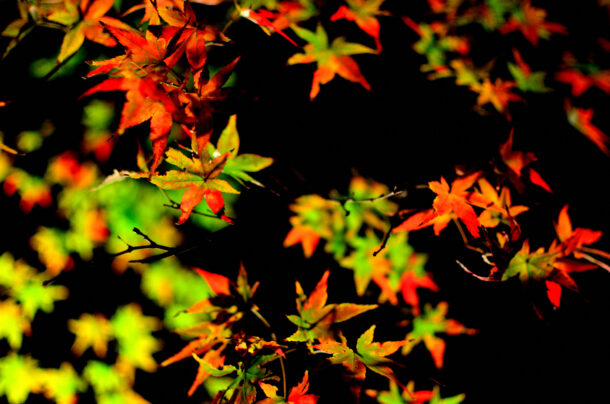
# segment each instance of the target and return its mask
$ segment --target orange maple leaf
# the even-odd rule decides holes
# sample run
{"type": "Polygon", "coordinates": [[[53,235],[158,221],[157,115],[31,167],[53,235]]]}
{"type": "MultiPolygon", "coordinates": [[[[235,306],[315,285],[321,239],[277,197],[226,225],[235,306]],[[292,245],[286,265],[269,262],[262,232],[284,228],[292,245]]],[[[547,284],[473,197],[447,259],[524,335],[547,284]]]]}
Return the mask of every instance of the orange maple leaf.
{"type": "Polygon", "coordinates": [[[481,107],[482,106],[491,103],[498,112],[502,113],[506,112],[509,101],[521,101],[521,97],[511,92],[511,89],[515,87],[516,83],[513,81],[503,81],[498,77],[493,84],[488,78],[485,78],[482,84],[477,82],[470,86],[471,90],[479,94],[477,101],[477,106],[481,107]]]}
{"type": "Polygon", "coordinates": [[[308,258],[312,256],[318,243],[319,243],[320,237],[311,227],[307,226],[300,225],[292,228],[289,232],[284,240],[283,245],[285,247],[289,247],[300,243],[302,246],[304,255],[308,258]]]}
{"type": "Polygon", "coordinates": [[[452,182],[451,188],[442,176],[440,181],[433,181],[428,184],[430,189],[438,195],[433,202],[433,207],[436,214],[434,218],[434,230],[437,235],[443,230],[452,218],[459,218],[465,225],[470,234],[476,238],[480,237],[479,228],[480,224],[476,213],[471,205],[468,201],[469,191],[467,191],[474,183],[480,175],[480,172],[476,172],[469,175],[458,178],[452,182]]]}

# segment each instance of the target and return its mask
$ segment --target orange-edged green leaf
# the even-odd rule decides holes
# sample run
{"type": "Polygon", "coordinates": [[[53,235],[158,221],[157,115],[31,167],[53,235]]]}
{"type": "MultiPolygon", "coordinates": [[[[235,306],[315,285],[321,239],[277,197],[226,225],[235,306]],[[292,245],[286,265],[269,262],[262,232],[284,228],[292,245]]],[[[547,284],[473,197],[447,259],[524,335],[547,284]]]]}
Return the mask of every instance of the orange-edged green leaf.
{"type": "Polygon", "coordinates": [[[236,370],[236,368],[232,366],[224,366],[225,357],[221,353],[224,346],[220,347],[222,348],[210,350],[200,359],[194,352],[192,355],[199,365],[196,377],[187,394],[189,397],[193,395],[197,388],[206,380],[211,376],[216,377],[226,376],[236,370]]]}
{"type": "Polygon", "coordinates": [[[84,41],[85,37],[85,23],[81,22],[67,32],[62,42],[57,60],[58,64],[64,61],[70,56],[79,50],[84,41]]]}
{"type": "Polygon", "coordinates": [[[448,304],[445,302],[441,302],[434,308],[428,304],[424,307],[424,311],[421,315],[417,315],[413,320],[413,330],[407,334],[406,339],[407,343],[403,346],[402,353],[407,354],[416,346],[422,342],[430,352],[437,367],[442,367],[445,348],[445,342],[435,334],[444,333],[448,335],[465,334],[473,334],[477,331],[467,328],[460,323],[452,319],[447,319],[448,304]]]}
{"type": "Polygon", "coordinates": [[[530,252],[529,240],[525,240],[522,247],[509,262],[508,266],[502,276],[502,280],[508,279],[514,276],[518,276],[524,282],[530,279],[535,280],[540,280],[548,278],[553,268],[557,254],[552,252],[545,252],[542,247],[533,252],[530,252]]]}
{"type": "Polygon", "coordinates": [[[217,151],[222,154],[227,153],[232,157],[236,157],[238,153],[240,144],[239,134],[238,133],[236,123],[237,117],[235,114],[230,117],[226,127],[223,130],[218,140],[217,145],[217,151]]]}
{"type": "Polygon", "coordinates": [[[360,357],[352,349],[347,346],[347,342],[342,335],[340,341],[331,340],[327,340],[318,344],[314,345],[314,348],[324,353],[331,354],[329,361],[334,364],[341,364],[351,372],[352,377],[358,381],[363,381],[366,375],[366,368],[364,363],[360,357]]]}
{"type": "Polygon", "coordinates": [[[293,341],[306,341],[311,342],[315,339],[322,341],[328,340],[332,335],[330,329],[333,324],[345,321],[367,311],[374,309],[378,305],[362,305],[347,303],[337,304],[326,304],[328,296],[327,289],[327,283],[330,271],[326,270],[322,277],[308,298],[304,294],[301,286],[297,281],[296,286],[298,298],[297,299],[297,310],[300,316],[288,316],[289,320],[300,328],[296,332],[286,340],[293,341]]]}
{"type": "Polygon", "coordinates": [[[203,169],[200,160],[188,157],[178,150],[176,149],[170,148],[166,151],[165,156],[166,156],[165,161],[179,168],[200,176],[203,176],[203,169]]]}
{"type": "Polygon", "coordinates": [[[389,364],[394,363],[386,357],[394,353],[408,342],[405,340],[399,341],[373,342],[374,332],[376,327],[374,324],[358,338],[356,348],[360,357],[366,366],[371,370],[391,380],[396,381],[396,377],[389,364]]]}
{"type": "Polygon", "coordinates": [[[150,182],[162,189],[181,189],[202,185],[202,178],[198,175],[183,171],[171,170],[162,175],[154,175],[150,177],[150,182]]]}
{"type": "Polygon", "coordinates": [[[204,155],[202,152],[202,165],[204,173],[204,178],[207,180],[215,178],[222,173],[225,165],[229,156],[228,152],[220,155],[221,156],[216,157],[209,161],[203,157],[204,155]]]}

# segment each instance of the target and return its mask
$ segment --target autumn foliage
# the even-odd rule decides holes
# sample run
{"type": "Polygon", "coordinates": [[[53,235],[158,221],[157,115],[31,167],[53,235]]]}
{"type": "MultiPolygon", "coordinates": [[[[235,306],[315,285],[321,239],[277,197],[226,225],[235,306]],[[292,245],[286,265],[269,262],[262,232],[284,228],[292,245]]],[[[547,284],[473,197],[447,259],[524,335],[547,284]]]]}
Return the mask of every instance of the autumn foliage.
{"type": "Polygon", "coordinates": [[[0,252],[0,399],[11,404],[42,401],[120,403],[198,402],[242,404],[532,402],[603,400],[603,377],[584,357],[610,358],[600,319],[610,311],[607,177],[609,149],[610,37],[596,28],[609,26],[610,3],[603,0],[571,3],[513,0],[347,0],[336,2],[305,0],[22,0],[1,5],[0,170],[5,241],[0,252]]]}

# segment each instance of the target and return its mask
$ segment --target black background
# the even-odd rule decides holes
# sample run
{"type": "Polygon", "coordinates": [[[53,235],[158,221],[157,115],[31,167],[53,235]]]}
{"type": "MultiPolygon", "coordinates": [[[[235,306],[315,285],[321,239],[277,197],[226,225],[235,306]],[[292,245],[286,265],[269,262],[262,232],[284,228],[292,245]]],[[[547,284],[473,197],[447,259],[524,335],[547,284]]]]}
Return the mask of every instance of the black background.
{"type": "MultiPolygon", "coordinates": [[[[181,257],[186,265],[197,265],[233,278],[243,261],[252,279],[262,281],[256,301],[280,336],[286,337],[294,330],[283,314],[294,312],[294,280],[299,279],[308,294],[326,269],[332,269],[329,285],[330,302],[356,301],[351,272],[339,267],[320,247],[311,259],[305,260],[299,248],[283,249],[282,241],[289,228],[289,204],[299,195],[310,193],[325,195],[334,188],[344,193],[354,172],[393,186],[403,187],[454,176],[455,165],[486,169],[514,126],[515,149],[535,152],[539,159],[536,167],[554,191],[552,195],[534,187],[523,197],[538,204],[519,220],[533,247],[548,246],[554,235],[552,224],[562,206],[569,203],[573,226],[609,231],[608,157],[568,124],[562,107],[570,87],[553,82],[554,93],[526,96],[525,103],[511,103],[512,124],[494,111],[483,117],[472,110],[477,95],[464,87],[456,87],[451,79],[427,81],[419,69],[425,59],[409,48],[418,37],[397,18],[381,17],[383,53],[355,57],[373,90],[369,92],[339,77],[323,87],[313,103],[308,99],[314,65],[286,66],[286,60],[296,49],[277,35],[269,37],[247,20],[234,23],[227,33],[235,43],[220,53],[218,61],[242,55],[237,71],[237,89],[214,124],[221,129],[230,114],[237,113],[243,151],[275,157],[275,164],[256,177],[268,188],[245,191],[237,206],[238,225],[214,235],[197,250],[181,257]]],[[[449,301],[449,316],[480,332],[476,336],[448,336],[444,368],[437,371],[424,347],[418,347],[398,371],[402,380],[415,380],[421,389],[439,383],[444,396],[466,392],[468,403],[598,403],[606,397],[610,306],[610,275],[601,269],[574,275],[581,293],[564,290],[561,307],[554,310],[547,300],[542,285],[523,285],[514,280],[499,284],[482,283],[462,271],[454,261],[459,259],[476,272],[486,270],[479,257],[464,248],[455,229],[450,227],[436,238],[429,229],[410,235],[410,241],[417,249],[430,255],[427,267],[440,287],[438,295],[422,291],[422,302],[449,301]]],[[[76,149],[82,129],[80,125],[84,102],[76,98],[94,83],[80,78],[88,71],[85,65],[72,76],[46,82],[29,78],[26,66],[40,56],[52,57],[58,50],[62,33],[40,27],[0,63],[0,98],[14,101],[0,112],[0,124],[7,140],[23,129],[36,129],[44,119],[52,119],[61,135],[50,138],[44,149],[20,160],[34,174],[43,175],[48,158],[66,149],[76,149]]],[[[92,263],[81,263],[61,281],[70,287],[71,299],[57,304],[53,315],[39,315],[33,323],[34,335],[25,340],[22,352],[32,352],[43,367],[52,367],[69,358],[72,335],[64,328],[65,319],[96,311],[112,313],[118,305],[139,300],[147,314],[162,314],[139,293],[138,276],[129,272],[119,277],[109,272],[108,258],[101,255],[92,263]]],[[[539,3],[550,10],[548,19],[567,25],[570,36],[554,36],[535,48],[517,33],[502,37],[473,30],[477,43],[472,52],[483,62],[497,56],[500,75],[503,61],[511,60],[511,47],[517,45],[535,70],[549,70],[550,80],[565,48],[585,59],[593,53],[598,33],[608,29],[608,15],[591,2],[567,5],[539,3]]],[[[149,375],[138,371],[135,390],[153,403],[200,402],[205,396],[200,392],[187,401],[186,393],[195,375],[195,363],[179,363],[149,375]]],[[[27,240],[39,225],[57,225],[55,216],[37,207],[25,218],[18,209],[15,197],[1,197],[4,227],[0,249],[28,257],[27,240]]],[[[295,358],[288,378],[295,382],[301,377],[303,366],[313,366],[311,391],[321,396],[320,403],[351,402],[346,388],[341,386],[338,369],[295,358]]],[[[407,329],[396,325],[400,310],[384,306],[349,323],[344,332],[353,340],[373,322],[377,323],[376,340],[403,338],[407,329]]],[[[135,138],[146,139],[146,125],[129,130],[118,142],[111,160],[103,169],[134,169],[135,138]]],[[[608,134],[609,99],[600,89],[591,89],[578,99],[579,105],[595,108],[594,123],[608,134]]],[[[329,36],[345,35],[348,40],[373,45],[372,40],[347,21],[329,25],[329,36]]],[[[387,8],[428,19],[424,2],[387,2],[387,8]]],[[[177,351],[183,342],[164,331],[167,344],[156,357],[160,361],[177,351]]],[[[401,207],[428,207],[432,193],[402,200],[401,207]]],[[[2,27],[14,16],[13,4],[2,2],[2,27]]],[[[190,237],[201,238],[201,231],[187,225],[184,229],[190,237]]],[[[323,7],[324,21],[337,7],[330,2],[323,7]]],[[[373,303],[377,292],[373,286],[364,300],[373,303]]],[[[91,44],[88,56],[92,58],[102,50],[91,44]]],[[[607,233],[598,246],[610,250],[607,233]]],[[[597,61],[607,68],[607,55],[597,61]]],[[[372,375],[373,385],[385,383],[372,375]]]]}

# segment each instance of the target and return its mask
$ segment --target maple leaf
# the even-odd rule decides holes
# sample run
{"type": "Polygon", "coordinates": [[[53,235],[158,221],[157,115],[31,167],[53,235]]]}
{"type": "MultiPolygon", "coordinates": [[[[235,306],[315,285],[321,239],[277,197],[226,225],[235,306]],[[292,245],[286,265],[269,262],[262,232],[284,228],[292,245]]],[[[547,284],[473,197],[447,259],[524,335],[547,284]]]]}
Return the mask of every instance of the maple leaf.
{"type": "Polygon", "coordinates": [[[257,13],[270,21],[273,27],[260,28],[272,30],[279,32],[284,29],[288,28],[295,24],[308,20],[319,12],[318,11],[314,2],[310,0],[290,0],[278,2],[270,1],[263,2],[264,6],[267,10],[256,7],[256,3],[251,4],[251,8],[256,10],[257,13]]]}
{"type": "Polygon", "coordinates": [[[439,291],[438,286],[433,281],[429,274],[426,274],[422,276],[418,276],[414,271],[405,271],[401,278],[400,288],[403,299],[406,303],[412,306],[414,315],[418,315],[420,311],[419,308],[419,297],[416,291],[416,288],[425,288],[434,291],[439,291]]]}
{"type": "Polygon", "coordinates": [[[507,141],[500,146],[499,152],[503,162],[509,169],[509,178],[520,192],[523,192],[524,186],[520,179],[522,174],[526,174],[530,182],[543,188],[548,192],[553,192],[549,186],[542,178],[539,173],[530,167],[528,166],[537,160],[536,156],[532,152],[514,151],[513,148],[513,136],[514,130],[511,130],[507,141]]]}
{"type": "Polygon", "coordinates": [[[68,320],[68,328],[76,337],[72,347],[72,351],[76,356],[81,356],[85,350],[91,347],[96,355],[102,358],[106,356],[108,342],[114,338],[112,326],[108,319],[101,314],[91,314],[83,313],[78,320],[72,319],[68,320]]]}
{"type": "Polygon", "coordinates": [[[493,186],[484,178],[479,178],[477,182],[479,191],[469,195],[468,199],[471,204],[485,209],[479,216],[479,221],[482,226],[488,228],[492,228],[497,226],[501,222],[508,224],[518,215],[528,210],[528,207],[520,205],[512,206],[510,192],[509,188],[503,186],[499,194],[493,186]]]}
{"type": "Polygon", "coordinates": [[[384,0],[375,0],[371,1],[361,0],[347,0],[347,5],[342,5],[331,17],[331,21],[335,21],[341,19],[346,19],[355,22],[361,30],[374,38],[377,51],[379,52],[383,49],[379,37],[380,25],[376,16],[381,15],[387,15],[389,13],[379,10],[380,6],[383,4],[384,0]]]}
{"type": "Polygon", "coordinates": [[[216,104],[226,98],[225,91],[223,87],[227,82],[240,59],[238,56],[237,58],[219,70],[210,78],[203,74],[198,74],[194,79],[194,84],[196,88],[196,92],[181,92],[178,97],[182,110],[183,115],[182,120],[184,130],[192,138],[192,148],[197,154],[203,149],[203,145],[207,143],[213,130],[212,119],[212,113],[217,109],[216,104]]]}
{"type": "Polygon", "coordinates": [[[381,244],[381,240],[369,229],[364,237],[355,238],[351,243],[354,250],[351,254],[340,261],[341,265],[354,271],[354,280],[356,287],[356,291],[359,296],[363,296],[371,280],[373,280],[382,291],[382,296],[387,299],[393,304],[398,304],[396,292],[388,280],[388,276],[392,271],[392,263],[390,259],[382,255],[375,254],[381,244]]]}
{"type": "Polygon", "coordinates": [[[225,41],[228,39],[213,26],[209,25],[198,24],[196,20],[196,15],[192,9],[189,1],[179,0],[158,0],[154,3],[157,12],[161,19],[176,29],[175,34],[177,37],[177,47],[184,50],[186,57],[194,76],[195,84],[199,80],[199,76],[207,58],[206,44],[219,40],[225,41]]]}
{"type": "Polygon", "coordinates": [[[152,356],[152,353],[160,349],[161,345],[159,341],[152,335],[152,331],[157,331],[162,327],[159,318],[143,315],[140,307],[136,304],[129,304],[118,309],[110,320],[118,345],[118,353],[119,357],[126,361],[126,365],[130,367],[137,368],[150,372],[155,371],[157,367],[157,363],[152,356]]]}
{"type": "Polygon", "coordinates": [[[392,354],[405,345],[407,341],[397,341],[373,342],[374,332],[377,325],[373,325],[359,337],[356,343],[356,352],[347,346],[347,342],[344,337],[340,334],[340,341],[330,340],[324,341],[313,346],[320,352],[323,353],[331,354],[329,361],[334,364],[341,364],[351,373],[351,377],[357,382],[352,386],[352,390],[358,398],[361,387],[360,385],[366,376],[366,368],[385,377],[394,382],[400,384],[390,366],[394,362],[386,357],[392,354]]]}
{"type": "Polygon", "coordinates": [[[171,148],[166,152],[167,162],[185,171],[171,170],[162,175],[154,175],[150,177],[150,182],[163,189],[186,189],[181,199],[180,205],[181,213],[177,224],[183,224],[188,218],[195,207],[205,198],[206,202],[212,213],[216,214],[222,211],[224,204],[222,193],[239,193],[225,180],[217,178],[222,172],[228,158],[228,152],[214,157],[208,151],[207,144],[203,147],[207,150],[198,157],[187,157],[179,151],[171,148]]]}
{"type": "Polygon", "coordinates": [[[557,223],[555,223],[555,231],[561,243],[561,247],[564,255],[574,254],[574,257],[579,258],[583,258],[582,246],[592,244],[600,239],[602,235],[602,231],[596,231],[584,228],[573,228],[568,213],[568,205],[565,205],[560,211],[557,223]]]}
{"type": "Polygon", "coordinates": [[[593,71],[588,74],[574,68],[569,68],[556,73],[554,77],[556,81],[567,83],[571,85],[571,90],[572,96],[577,97],[581,95],[591,87],[596,86],[605,92],[610,94],[610,70],[597,71],[593,71]]]}
{"type": "Polygon", "coordinates": [[[105,16],[114,4],[113,0],[95,0],[91,1],[81,1],[79,7],[80,15],[82,15],[82,20],[68,30],[64,37],[57,60],[60,63],[64,61],[78,50],[82,45],[85,38],[105,46],[113,47],[117,44],[116,40],[104,31],[104,27],[99,23],[101,22],[109,26],[125,29],[129,29],[129,26],[114,18],[105,16]]]}
{"type": "Polygon", "coordinates": [[[224,167],[223,172],[241,182],[249,182],[262,187],[263,185],[254,179],[249,173],[257,172],[269,166],[273,163],[273,159],[268,157],[263,157],[257,154],[245,153],[239,154],[240,139],[236,123],[237,120],[236,115],[232,115],[220,136],[217,143],[217,152],[221,154],[228,153],[227,163],[224,167]]]}
{"type": "Polygon", "coordinates": [[[349,303],[333,304],[326,304],[328,296],[327,291],[327,283],[330,271],[326,270],[322,277],[308,298],[304,294],[302,287],[298,282],[296,284],[297,296],[297,310],[300,316],[292,315],[287,316],[290,321],[299,327],[299,330],[285,340],[289,341],[306,341],[309,343],[315,340],[324,341],[331,339],[333,335],[331,328],[332,324],[343,322],[360,314],[370,310],[375,309],[378,305],[362,305],[349,303]]]}
{"type": "Polygon", "coordinates": [[[247,8],[243,9],[239,9],[239,14],[240,16],[249,20],[260,26],[263,31],[268,35],[270,35],[270,31],[276,32],[289,42],[296,47],[298,47],[298,44],[273,23],[269,19],[275,17],[275,14],[262,9],[257,11],[247,8]]]}
{"type": "Polygon", "coordinates": [[[319,396],[311,394],[306,394],[309,388],[309,375],[307,370],[306,370],[302,380],[297,386],[292,387],[286,400],[282,397],[277,395],[277,387],[266,383],[260,382],[259,385],[265,394],[267,398],[257,402],[257,404],[280,404],[284,403],[289,404],[316,404],[319,398],[319,396]]]}
{"type": "Polygon", "coordinates": [[[462,402],[465,398],[465,394],[461,394],[452,397],[442,398],[440,394],[440,389],[438,385],[435,385],[432,390],[424,390],[414,391],[414,382],[409,382],[406,387],[401,390],[397,384],[391,381],[390,382],[389,391],[378,391],[370,389],[365,391],[370,397],[375,398],[381,404],[422,404],[426,403],[433,404],[457,404],[462,402]]]}
{"type": "Polygon", "coordinates": [[[193,395],[197,388],[206,380],[211,376],[216,377],[221,377],[232,373],[238,369],[231,365],[224,365],[225,357],[220,353],[224,350],[226,343],[217,348],[207,351],[201,359],[194,352],[192,355],[199,365],[196,377],[187,394],[189,397],[193,395]]]}
{"type": "Polygon", "coordinates": [[[360,83],[365,89],[370,90],[370,85],[361,73],[357,63],[350,55],[371,53],[375,53],[375,51],[363,45],[355,43],[348,43],[341,36],[332,41],[329,45],[328,36],[320,24],[314,32],[294,25],[293,29],[298,36],[308,42],[303,48],[304,52],[296,54],[289,58],[288,64],[306,64],[316,62],[317,68],[314,73],[312,87],[310,93],[310,99],[312,100],[318,95],[321,84],[325,84],[331,81],[337,74],[346,79],[353,82],[360,83]]]}
{"type": "Polygon", "coordinates": [[[476,330],[467,328],[455,320],[445,318],[448,310],[448,304],[445,302],[440,302],[435,309],[428,303],[424,308],[423,314],[415,317],[413,321],[413,330],[407,334],[405,344],[402,350],[403,355],[408,354],[417,345],[423,341],[431,355],[437,368],[442,368],[443,364],[445,348],[446,345],[444,340],[435,335],[439,333],[444,333],[448,335],[467,334],[475,334],[476,330]]]}
{"type": "Polygon", "coordinates": [[[610,150],[608,145],[610,144],[610,137],[604,133],[590,122],[593,117],[593,109],[586,109],[574,107],[566,100],[565,107],[568,120],[570,124],[590,140],[603,152],[607,155],[610,155],[610,150]]]}
{"type": "Polygon", "coordinates": [[[499,32],[505,34],[518,30],[522,33],[525,38],[535,46],[537,46],[539,38],[548,39],[552,33],[562,34],[567,35],[567,31],[565,27],[559,23],[549,22],[545,21],[547,12],[543,9],[532,7],[530,0],[524,0],[520,5],[520,9],[515,10],[507,23],[500,27],[499,32]]]}
{"type": "Polygon", "coordinates": [[[512,49],[516,64],[508,63],[507,66],[516,83],[517,88],[525,92],[537,92],[542,93],[551,91],[544,84],[546,73],[544,72],[532,72],[530,67],[523,59],[517,49],[512,49]]]}
{"type": "Polygon", "coordinates": [[[461,220],[465,224],[467,229],[473,237],[477,238],[480,236],[479,229],[480,224],[477,215],[468,200],[469,190],[480,175],[479,171],[466,176],[458,178],[452,182],[451,189],[443,176],[440,181],[429,182],[428,187],[438,195],[433,202],[433,207],[436,215],[430,220],[435,220],[434,227],[434,232],[438,235],[446,226],[449,220],[454,217],[461,220]]]}
{"type": "Polygon", "coordinates": [[[79,393],[86,391],[87,387],[87,383],[82,379],[78,375],[71,364],[63,361],[58,369],[45,369],[42,373],[40,377],[43,387],[43,393],[46,398],[54,401],[59,404],[69,404],[77,402],[79,393]]]}
{"type": "Polygon", "coordinates": [[[41,377],[41,369],[37,366],[37,361],[29,356],[23,356],[12,352],[0,359],[0,394],[7,397],[9,403],[14,404],[25,403],[30,393],[40,393],[42,389],[41,377]]]}
{"type": "Polygon", "coordinates": [[[302,245],[303,253],[306,258],[310,258],[313,254],[318,243],[319,243],[320,237],[317,232],[308,226],[303,226],[297,225],[290,230],[286,236],[283,243],[283,247],[289,247],[300,243],[302,245]]]}
{"type": "Polygon", "coordinates": [[[0,301],[0,338],[6,338],[11,349],[16,350],[20,348],[23,340],[23,335],[29,335],[31,331],[30,324],[27,318],[25,318],[22,312],[21,306],[11,299],[0,301]]]}
{"type": "Polygon", "coordinates": [[[153,145],[153,160],[150,170],[153,174],[161,161],[168,141],[169,132],[173,123],[173,116],[178,111],[172,99],[153,77],[144,78],[110,78],[88,90],[81,97],[87,96],[100,91],[113,91],[120,90],[125,91],[126,101],[122,108],[121,118],[117,132],[120,136],[126,129],[150,120],[150,139],[153,145]]]}
{"type": "Polygon", "coordinates": [[[288,396],[288,403],[301,404],[313,404],[317,403],[319,397],[315,395],[311,394],[305,394],[309,389],[309,378],[308,371],[305,371],[302,381],[296,386],[291,389],[288,396]]]}
{"type": "Polygon", "coordinates": [[[514,276],[518,276],[521,281],[525,282],[529,280],[543,280],[548,278],[553,270],[558,253],[551,251],[545,251],[543,247],[538,248],[535,252],[530,252],[529,240],[525,240],[521,248],[513,257],[510,261],[506,269],[502,275],[502,280],[506,280],[514,276]]]}
{"type": "Polygon", "coordinates": [[[510,116],[507,111],[508,103],[512,101],[521,101],[521,97],[511,92],[511,89],[516,86],[516,83],[512,81],[504,81],[498,77],[493,84],[487,77],[482,84],[477,82],[470,86],[471,90],[479,94],[477,100],[477,106],[480,107],[489,103],[491,103],[498,112],[507,114],[510,120],[510,116]]]}

